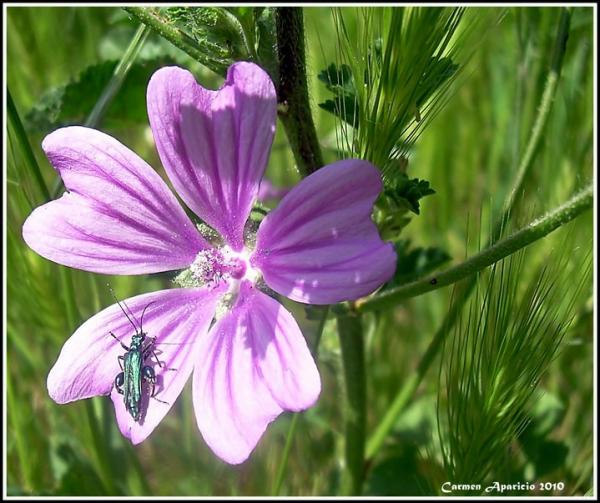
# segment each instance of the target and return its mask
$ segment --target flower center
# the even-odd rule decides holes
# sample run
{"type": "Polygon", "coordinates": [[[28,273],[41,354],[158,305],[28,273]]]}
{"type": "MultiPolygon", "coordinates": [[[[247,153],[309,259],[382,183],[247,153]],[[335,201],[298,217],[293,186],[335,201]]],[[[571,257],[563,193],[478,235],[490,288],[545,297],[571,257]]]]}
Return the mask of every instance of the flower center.
{"type": "Polygon", "coordinates": [[[215,285],[225,281],[236,285],[243,279],[255,281],[258,272],[250,265],[248,251],[235,252],[226,246],[219,249],[215,248],[204,250],[198,253],[194,261],[190,266],[189,271],[194,282],[199,285],[215,285]]]}

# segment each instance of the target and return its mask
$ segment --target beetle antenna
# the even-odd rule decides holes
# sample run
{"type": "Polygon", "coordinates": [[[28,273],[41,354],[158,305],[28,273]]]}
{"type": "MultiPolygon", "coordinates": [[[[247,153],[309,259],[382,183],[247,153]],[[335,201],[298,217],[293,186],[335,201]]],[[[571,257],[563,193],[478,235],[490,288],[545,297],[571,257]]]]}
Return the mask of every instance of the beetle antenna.
{"type": "MultiPolygon", "coordinates": [[[[124,300],[122,302],[125,306],[131,316],[134,320],[140,327],[140,332],[141,330],[141,324],[140,324],[135,316],[124,300]]],[[[135,328],[135,325],[134,326],[135,328]]]]}
{"type": "Polygon", "coordinates": [[[146,310],[150,305],[154,303],[154,301],[149,302],[144,308],[142,312],[140,323],[140,332],[143,333],[142,326],[144,314],[146,310]]]}
{"type": "MultiPolygon", "coordinates": [[[[119,306],[120,308],[134,328],[137,332],[137,327],[125,310],[117,298],[112,288],[108,282],[107,285],[113,297],[119,306]]],[[[124,300],[123,303],[127,308],[133,318],[135,319],[124,300]]]]}

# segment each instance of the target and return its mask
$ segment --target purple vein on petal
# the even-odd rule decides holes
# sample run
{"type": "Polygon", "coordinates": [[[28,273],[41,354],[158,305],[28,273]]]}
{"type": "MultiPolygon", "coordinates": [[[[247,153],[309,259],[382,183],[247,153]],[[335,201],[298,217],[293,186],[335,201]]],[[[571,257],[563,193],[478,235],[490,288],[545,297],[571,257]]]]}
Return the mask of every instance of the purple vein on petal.
{"type": "Polygon", "coordinates": [[[112,137],[98,131],[77,126],[56,130],[44,139],[43,147],[50,161],[63,178],[67,191],[62,197],[35,209],[23,226],[23,236],[30,247],[46,258],[65,265],[95,272],[121,274],[139,274],[177,269],[189,265],[199,251],[208,247],[160,176],[146,163],[135,154],[112,137]],[[97,252],[90,252],[91,247],[97,248],[97,252]]]}
{"type": "Polygon", "coordinates": [[[267,74],[253,63],[238,62],[230,67],[225,84],[217,91],[208,90],[199,85],[188,71],[173,67],[160,69],[152,78],[148,90],[148,111],[159,154],[170,178],[184,200],[201,218],[223,235],[230,246],[237,251],[243,247],[243,230],[267,162],[273,137],[276,114],[276,97],[274,87],[267,74]]]}
{"type": "Polygon", "coordinates": [[[390,278],[395,270],[396,255],[391,244],[382,242],[371,216],[374,202],[382,187],[381,178],[377,169],[368,162],[352,159],[337,162],[324,167],[303,180],[283,197],[278,207],[265,217],[259,228],[256,248],[251,258],[251,263],[260,270],[267,285],[278,292],[300,302],[327,304],[356,299],[371,292],[390,278]]]}

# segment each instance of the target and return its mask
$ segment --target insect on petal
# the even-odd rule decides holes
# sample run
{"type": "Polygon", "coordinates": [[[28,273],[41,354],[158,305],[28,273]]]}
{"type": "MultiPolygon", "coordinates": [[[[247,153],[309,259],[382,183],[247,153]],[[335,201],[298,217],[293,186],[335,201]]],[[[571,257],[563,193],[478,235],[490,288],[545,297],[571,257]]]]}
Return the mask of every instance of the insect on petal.
{"type": "Polygon", "coordinates": [[[136,296],[121,302],[132,314],[136,325],[141,321],[147,337],[144,346],[149,347],[151,336],[156,338],[155,351],[157,359],[150,353],[145,363],[152,367],[157,375],[156,398],[149,398],[150,386],[145,385],[144,400],[141,417],[137,423],[125,408],[122,395],[112,388],[115,378],[121,371],[117,357],[127,352],[111,335],[110,331],[124,344],[129,347],[135,329],[117,304],[111,305],[82,324],[66,342],[63,347],[57,361],[49,373],[47,384],[50,396],[59,404],[94,396],[111,394],[121,432],[135,444],[145,439],[159,423],[173,404],[186,382],[198,357],[199,340],[205,336],[215,311],[216,303],[224,291],[222,287],[213,289],[201,288],[164,290],[136,296]],[[141,315],[145,308],[144,318],[140,320],[141,315]]]}

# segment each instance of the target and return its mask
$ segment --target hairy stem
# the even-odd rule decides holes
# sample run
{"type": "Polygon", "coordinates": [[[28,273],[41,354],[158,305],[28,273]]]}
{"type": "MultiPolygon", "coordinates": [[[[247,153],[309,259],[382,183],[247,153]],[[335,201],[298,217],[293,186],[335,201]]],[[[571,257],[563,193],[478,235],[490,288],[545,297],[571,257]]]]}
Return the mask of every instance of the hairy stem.
{"type": "Polygon", "coordinates": [[[161,16],[154,8],[146,7],[123,7],[123,9],[136,18],[142,23],[151,28],[161,36],[186,53],[200,63],[216,73],[223,76],[224,72],[223,65],[218,64],[205,55],[198,47],[196,43],[191,37],[181,30],[174,26],[161,16]]]}
{"type": "Polygon", "coordinates": [[[392,307],[400,300],[420,295],[457,282],[483,269],[540,239],[578,216],[593,205],[593,185],[590,184],[565,203],[532,222],[525,227],[476,254],[463,262],[438,274],[415,281],[390,290],[380,295],[365,299],[356,303],[354,310],[359,313],[392,307]]]}
{"type": "MultiPolygon", "coordinates": [[[[513,253],[548,234],[557,228],[574,219],[593,205],[593,188],[591,184],[566,203],[509,237],[499,242],[490,248],[442,274],[447,278],[456,274],[458,279],[472,274],[513,253]]],[[[400,413],[406,407],[441,347],[448,330],[455,322],[459,312],[458,308],[453,307],[440,328],[436,333],[419,363],[415,372],[403,385],[386,414],[369,440],[367,448],[367,457],[371,458],[380,448],[400,413]]],[[[463,300],[466,296],[465,290],[472,288],[471,283],[463,286],[457,298],[463,300]]],[[[438,284],[434,286],[429,283],[430,288],[421,293],[443,285],[438,284]]],[[[422,286],[426,287],[428,283],[424,281],[422,286]]],[[[409,292],[406,296],[415,296],[409,292]]]]}
{"type": "Polygon", "coordinates": [[[365,471],[364,457],[365,453],[366,423],[366,381],[364,343],[362,325],[360,316],[337,317],[339,337],[342,355],[346,396],[345,413],[345,454],[346,470],[342,483],[342,490],[344,495],[360,495],[365,471]]]}
{"type": "Polygon", "coordinates": [[[306,72],[303,17],[302,8],[296,7],[281,7],[276,9],[275,19],[276,25],[279,71],[279,79],[277,85],[278,101],[281,106],[279,116],[286,132],[297,165],[302,176],[307,176],[323,166],[323,160],[310,108],[306,72]]]}
{"type": "Polygon", "coordinates": [[[504,204],[502,216],[497,223],[494,229],[492,240],[497,239],[514,206],[517,195],[521,192],[525,176],[529,171],[540,143],[541,136],[545,129],[557,88],[568,36],[571,12],[570,8],[562,8],[550,70],[548,74],[537,116],[524,154],[519,165],[512,189],[504,204]]]}

